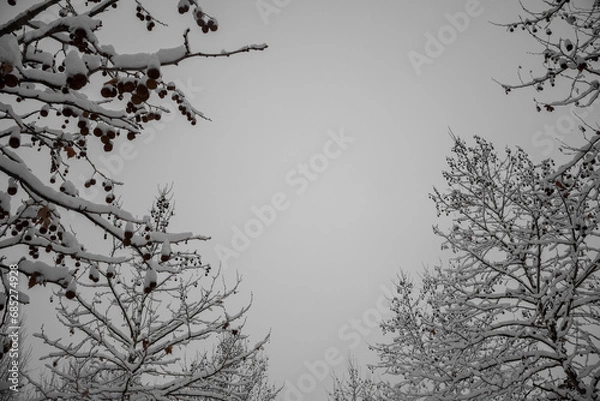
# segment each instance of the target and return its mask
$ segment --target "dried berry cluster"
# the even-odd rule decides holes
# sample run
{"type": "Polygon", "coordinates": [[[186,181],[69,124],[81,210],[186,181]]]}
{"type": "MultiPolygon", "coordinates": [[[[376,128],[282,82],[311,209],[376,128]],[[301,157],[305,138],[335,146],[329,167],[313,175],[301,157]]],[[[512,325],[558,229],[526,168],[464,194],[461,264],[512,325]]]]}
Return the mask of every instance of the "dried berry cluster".
{"type": "Polygon", "coordinates": [[[0,65],[0,90],[6,86],[11,88],[15,87],[19,84],[19,80],[17,76],[13,72],[13,66],[7,63],[3,62],[0,65]]]}
{"type": "MultiPolygon", "coordinates": [[[[196,22],[198,26],[202,28],[203,33],[207,33],[210,31],[217,31],[218,27],[218,23],[216,19],[210,16],[203,11],[200,6],[194,5],[193,15],[196,22]]],[[[180,5],[178,6],[178,10],[180,14],[184,14],[190,11],[190,6],[189,2],[180,2],[180,5]]]]}
{"type": "Polygon", "coordinates": [[[550,112],[556,107],[570,104],[586,107],[596,100],[600,93],[600,82],[597,78],[600,58],[598,39],[600,35],[600,8],[596,2],[581,2],[581,4],[566,0],[547,2],[544,11],[536,12],[523,8],[528,18],[521,18],[518,22],[506,25],[509,32],[513,32],[519,28],[535,38],[544,47],[540,53],[543,57],[542,64],[543,69],[539,72],[529,71],[527,78],[519,72],[521,83],[517,85],[503,85],[507,94],[514,88],[532,87],[539,92],[544,90],[546,85],[555,88],[557,80],[566,81],[567,95],[558,95],[559,100],[543,102],[536,101],[537,112],[543,109],[550,112]]]}
{"type": "Polygon", "coordinates": [[[156,24],[155,25],[155,20],[150,13],[146,11],[143,7],[138,5],[136,8],[136,16],[140,21],[145,22],[146,22],[146,28],[148,31],[152,31],[156,24]]]}

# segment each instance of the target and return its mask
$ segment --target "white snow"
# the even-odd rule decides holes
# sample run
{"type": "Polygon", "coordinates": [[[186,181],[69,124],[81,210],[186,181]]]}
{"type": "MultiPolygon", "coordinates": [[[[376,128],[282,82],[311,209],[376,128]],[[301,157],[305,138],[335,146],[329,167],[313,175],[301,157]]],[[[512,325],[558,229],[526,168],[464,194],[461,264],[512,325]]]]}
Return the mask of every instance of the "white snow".
{"type": "Polygon", "coordinates": [[[162,245],[161,254],[163,256],[169,256],[171,253],[171,248],[170,244],[168,240],[165,240],[162,245]]]}
{"type": "Polygon", "coordinates": [[[61,191],[68,195],[75,197],[79,195],[78,189],[76,187],[71,181],[67,180],[61,185],[61,191]]]}
{"type": "Polygon", "coordinates": [[[53,282],[67,282],[71,280],[71,276],[68,269],[66,268],[56,266],[52,266],[40,261],[30,261],[26,259],[22,259],[18,264],[19,270],[23,272],[28,275],[30,275],[37,272],[39,274],[46,280],[53,282]]]}
{"type": "Polygon", "coordinates": [[[145,69],[154,63],[160,65],[169,64],[177,61],[185,57],[186,53],[186,49],[184,45],[169,49],[160,49],[156,54],[142,53],[118,55],[116,53],[111,60],[115,67],[122,69],[145,69]]]}
{"type": "Polygon", "coordinates": [[[0,61],[9,64],[14,67],[22,67],[21,60],[21,54],[19,49],[19,45],[16,37],[11,35],[5,35],[0,38],[0,61]]]}
{"type": "Polygon", "coordinates": [[[90,70],[94,70],[102,66],[102,58],[97,55],[93,55],[85,54],[82,56],[82,60],[86,65],[89,71],[90,70]]]}
{"type": "Polygon", "coordinates": [[[58,192],[42,183],[40,179],[35,176],[31,171],[24,163],[15,161],[20,159],[17,155],[12,152],[5,150],[14,160],[8,157],[4,157],[0,158],[0,170],[8,173],[19,178],[21,182],[26,184],[33,192],[38,194],[54,204],[62,206],[72,210],[98,214],[112,214],[123,220],[138,222],[139,220],[129,213],[111,205],[102,205],[96,204],[81,198],[72,197],[58,192]]]}
{"type": "Polygon", "coordinates": [[[54,58],[52,54],[44,51],[34,49],[33,47],[28,47],[26,53],[26,59],[39,62],[39,63],[51,66],[53,63],[54,58]]]}
{"type": "Polygon", "coordinates": [[[146,274],[144,281],[144,288],[147,289],[151,289],[155,287],[156,287],[157,281],[157,273],[156,269],[152,268],[148,268],[146,274]]]}
{"type": "Polygon", "coordinates": [[[66,75],[63,73],[56,73],[49,71],[44,71],[40,69],[23,69],[22,74],[25,79],[29,79],[35,81],[45,83],[49,86],[53,86],[60,87],[64,86],[66,82],[66,75]]]}
{"type": "Polygon", "coordinates": [[[83,60],[79,56],[77,50],[71,50],[67,55],[65,59],[65,69],[68,76],[72,76],[77,74],[81,74],[85,75],[88,73],[87,68],[83,60]]]}
{"type": "Polygon", "coordinates": [[[110,263],[108,266],[106,274],[108,278],[114,277],[115,273],[115,271],[114,264],[110,263]]]}
{"type": "Polygon", "coordinates": [[[99,274],[98,269],[96,264],[92,264],[90,268],[89,269],[89,278],[93,281],[98,281],[99,279],[99,274]]]}

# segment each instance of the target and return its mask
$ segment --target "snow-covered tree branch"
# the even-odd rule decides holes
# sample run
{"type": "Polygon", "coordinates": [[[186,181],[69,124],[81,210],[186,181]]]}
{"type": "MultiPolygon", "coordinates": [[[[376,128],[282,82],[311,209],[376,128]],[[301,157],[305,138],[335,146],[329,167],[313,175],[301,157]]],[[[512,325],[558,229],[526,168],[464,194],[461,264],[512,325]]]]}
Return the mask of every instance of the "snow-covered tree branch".
{"type": "Polygon", "coordinates": [[[532,87],[541,94],[535,99],[538,111],[542,110],[553,111],[555,107],[573,104],[580,107],[587,107],[597,100],[600,93],[600,49],[598,42],[600,31],[600,2],[593,0],[553,0],[534,3],[522,2],[523,15],[515,22],[502,25],[510,32],[522,30],[526,32],[538,42],[541,49],[538,53],[541,59],[541,70],[524,71],[520,65],[519,70],[520,83],[514,84],[502,84],[507,93],[514,89],[532,87]]]}
{"type": "Polygon", "coordinates": [[[227,57],[244,52],[264,50],[267,45],[249,45],[218,53],[207,53],[194,49],[194,38],[216,31],[219,27],[218,21],[210,15],[194,0],[182,0],[174,4],[181,16],[190,26],[181,28],[181,41],[166,49],[157,49],[148,53],[120,54],[114,45],[102,41],[103,22],[118,13],[129,13],[140,21],[142,32],[148,35],[158,26],[167,29],[157,13],[137,1],[113,0],[95,0],[84,2],[49,0],[32,5],[10,0],[12,7],[0,20],[0,186],[0,236],[0,268],[8,269],[9,263],[18,263],[20,272],[30,278],[30,286],[51,282],[66,288],[73,279],[74,271],[96,267],[106,269],[109,264],[119,265],[141,255],[146,268],[160,270],[163,262],[151,259],[153,249],[193,240],[207,240],[207,236],[193,234],[160,232],[150,228],[149,216],[138,216],[120,208],[116,189],[121,183],[97,165],[102,152],[111,153],[120,142],[135,141],[143,135],[146,124],[160,119],[167,109],[156,100],[173,102],[192,126],[206,117],[189,103],[183,91],[167,79],[171,71],[182,61],[194,58],[227,57]],[[102,236],[116,240],[123,244],[121,251],[108,256],[103,248],[96,246],[102,241],[82,242],[72,224],[73,219],[83,222],[102,236]],[[101,187],[102,199],[91,199],[83,192],[89,187],[101,187]]]}
{"type": "Polygon", "coordinates": [[[333,377],[333,387],[328,399],[332,401],[375,401],[383,398],[386,388],[380,381],[367,377],[363,377],[363,373],[360,368],[358,362],[352,357],[348,359],[346,369],[346,377],[333,377]]]}
{"type": "MultiPolygon", "coordinates": [[[[242,330],[249,305],[232,312],[224,303],[238,291],[239,279],[231,287],[219,283],[220,275],[202,262],[197,252],[181,248],[191,241],[206,241],[210,237],[190,232],[170,232],[168,225],[172,210],[167,189],[161,193],[148,216],[123,209],[117,188],[121,183],[114,174],[101,167],[99,160],[124,145],[135,146],[148,125],[170,111],[165,105],[169,101],[193,127],[206,116],[188,101],[184,90],[168,79],[183,61],[200,58],[229,57],[240,53],[265,50],[266,45],[247,45],[213,54],[196,48],[198,38],[220,29],[218,21],[194,0],[155,5],[156,10],[142,2],[130,0],[92,0],[84,2],[57,0],[30,2],[11,0],[0,18],[0,271],[17,271],[28,279],[28,288],[53,282],[59,322],[72,334],[56,338],[44,331],[35,335],[56,351],[46,356],[53,379],[45,383],[28,376],[39,392],[39,399],[166,399],[246,400],[251,392],[275,395],[265,381],[266,359],[260,352],[268,337],[250,347],[242,330]],[[121,43],[112,43],[104,29],[119,13],[138,20],[141,34],[150,38],[159,29],[180,29],[174,44],[142,53],[126,53],[119,50],[121,43]],[[165,7],[175,7],[181,16],[169,27],[165,19],[165,7]],[[206,351],[194,356],[188,351],[191,343],[203,345],[206,351]],[[93,196],[88,189],[99,188],[93,196]]],[[[26,304],[30,299],[20,291],[18,300],[26,304]]]]}
{"type": "Polygon", "coordinates": [[[393,394],[401,399],[470,400],[600,400],[600,233],[597,214],[600,209],[599,141],[592,142],[584,157],[557,171],[550,160],[535,165],[522,150],[508,151],[502,159],[490,143],[480,138],[472,148],[456,137],[452,157],[448,158],[449,169],[443,173],[449,187],[444,191],[436,190],[431,196],[440,215],[453,217],[450,229],[435,228],[435,232],[445,240],[443,247],[456,254],[446,265],[425,274],[418,290],[403,274],[397,282],[399,296],[392,300],[393,317],[382,326],[393,339],[378,347],[382,369],[399,380],[391,386],[393,394]]]}
{"type": "MultiPolygon", "coordinates": [[[[46,383],[28,375],[40,394],[36,400],[232,400],[269,401],[268,397],[250,398],[260,388],[275,397],[276,390],[266,384],[266,360],[261,351],[269,336],[250,347],[243,330],[245,316],[250,304],[231,312],[227,305],[238,292],[239,279],[231,286],[219,282],[222,278],[219,271],[213,273],[210,266],[203,263],[196,252],[181,252],[160,271],[148,266],[138,254],[124,266],[109,265],[106,269],[93,265],[75,279],[80,290],[70,289],[72,294],[65,297],[57,291],[50,302],[56,302],[60,324],[67,331],[56,339],[44,331],[33,334],[54,350],[42,359],[51,361],[45,365],[54,378],[46,383]]],[[[163,190],[151,211],[154,227],[165,231],[174,212],[167,192],[163,190]]],[[[154,247],[151,258],[165,259],[169,254],[161,247],[154,247]]],[[[124,247],[119,241],[114,240],[114,250],[124,247]]]]}

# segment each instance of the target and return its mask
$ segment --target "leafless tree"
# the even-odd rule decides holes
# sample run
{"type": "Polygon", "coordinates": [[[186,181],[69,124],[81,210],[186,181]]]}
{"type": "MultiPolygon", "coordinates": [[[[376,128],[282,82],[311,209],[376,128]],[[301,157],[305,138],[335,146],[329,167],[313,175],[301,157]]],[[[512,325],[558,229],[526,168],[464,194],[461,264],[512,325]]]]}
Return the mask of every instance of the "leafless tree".
{"type": "MultiPolygon", "coordinates": [[[[66,332],[55,338],[43,331],[34,335],[51,348],[42,359],[50,361],[45,366],[52,375],[52,380],[41,381],[28,374],[27,378],[34,384],[40,395],[35,400],[217,400],[246,401],[262,385],[266,391],[266,359],[260,351],[268,340],[268,336],[253,346],[249,346],[247,337],[243,334],[244,318],[250,304],[232,313],[226,305],[238,291],[239,279],[230,287],[223,282],[219,271],[213,273],[196,252],[165,252],[164,247],[156,245],[150,250],[151,258],[163,261],[159,271],[147,267],[143,257],[137,256],[129,261],[130,265],[110,266],[104,269],[93,265],[81,270],[72,281],[77,287],[70,296],[63,296],[63,290],[54,294],[51,302],[56,302],[60,322],[66,332]]],[[[165,232],[174,211],[168,190],[162,190],[151,211],[152,222],[147,232],[165,232]]],[[[120,241],[114,240],[114,253],[126,247],[120,241]]],[[[270,398],[256,398],[256,401],[266,401],[270,398]]]]}
{"type": "Polygon", "coordinates": [[[346,377],[333,377],[333,389],[329,395],[330,401],[373,401],[380,400],[383,396],[385,387],[378,381],[367,377],[363,377],[363,374],[356,359],[351,357],[347,360],[346,373],[346,377]]]}
{"type": "Polygon", "coordinates": [[[383,324],[383,329],[392,339],[378,347],[381,368],[394,377],[390,386],[391,399],[414,400],[558,400],[596,401],[600,399],[600,233],[598,225],[600,206],[600,141],[595,137],[587,147],[576,152],[571,163],[556,169],[550,160],[535,165],[523,150],[507,151],[505,157],[500,157],[489,142],[476,137],[476,146],[470,147],[462,140],[456,137],[452,157],[448,158],[449,169],[443,173],[449,188],[431,194],[439,215],[452,217],[449,229],[435,228],[435,232],[444,239],[443,247],[454,254],[447,264],[425,274],[417,287],[401,274],[397,284],[399,295],[392,300],[393,317],[383,324]]]}

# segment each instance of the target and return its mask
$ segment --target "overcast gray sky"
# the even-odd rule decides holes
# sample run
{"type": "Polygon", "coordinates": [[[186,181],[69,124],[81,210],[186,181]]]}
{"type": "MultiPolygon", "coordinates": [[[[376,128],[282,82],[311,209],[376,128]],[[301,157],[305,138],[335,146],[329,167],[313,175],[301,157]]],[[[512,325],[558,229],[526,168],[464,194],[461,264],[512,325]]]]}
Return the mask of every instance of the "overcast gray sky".
{"type": "MultiPolygon", "coordinates": [[[[506,95],[492,79],[516,83],[516,65],[526,61],[532,44],[523,34],[511,34],[489,23],[513,20],[518,10],[517,1],[433,1],[405,2],[385,0],[370,3],[353,0],[300,1],[296,0],[227,1],[208,0],[201,5],[219,19],[219,32],[192,37],[193,47],[209,50],[231,49],[250,43],[268,43],[266,52],[239,55],[231,58],[189,61],[163,74],[175,76],[194,104],[213,120],[192,127],[179,118],[166,118],[126,158],[107,164],[126,185],[122,191],[125,207],[143,215],[159,184],[174,182],[178,216],[173,222],[172,230],[189,230],[212,236],[213,240],[201,246],[205,261],[217,266],[220,258],[228,278],[237,270],[243,277],[242,301],[254,293],[254,303],[246,327],[254,340],[272,330],[269,352],[272,378],[278,384],[288,383],[281,400],[324,400],[329,381],[318,377],[326,370],[343,371],[336,354],[356,353],[361,361],[376,362],[365,352],[367,343],[378,341],[378,330],[372,322],[382,310],[379,299],[401,268],[416,275],[423,266],[430,266],[447,257],[430,227],[437,222],[434,207],[428,196],[434,185],[443,186],[441,173],[451,146],[448,128],[466,139],[479,134],[501,147],[519,145],[537,159],[558,154],[547,125],[559,133],[569,131],[574,119],[566,110],[552,115],[536,114],[530,90],[506,95]]],[[[160,27],[142,41],[114,43],[118,51],[143,51],[177,45],[182,32],[174,25],[164,40],[160,27]]],[[[106,24],[106,34],[124,34],[122,26],[106,24]]],[[[128,12],[120,23],[129,23],[132,17],[128,12]]]]}

